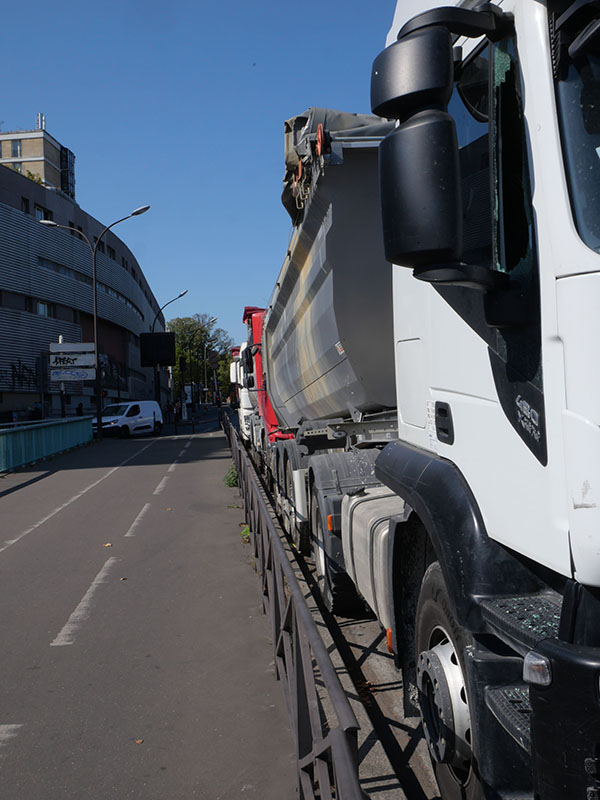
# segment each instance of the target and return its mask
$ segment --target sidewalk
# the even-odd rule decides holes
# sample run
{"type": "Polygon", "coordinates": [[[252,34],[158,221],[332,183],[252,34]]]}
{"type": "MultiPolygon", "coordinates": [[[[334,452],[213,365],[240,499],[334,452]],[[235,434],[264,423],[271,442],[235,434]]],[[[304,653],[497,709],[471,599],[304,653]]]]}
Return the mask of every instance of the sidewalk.
{"type": "Polygon", "coordinates": [[[250,544],[243,541],[241,534],[245,524],[241,498],[237,489],[225,487],[223,478],[231,463],[227,441],[222,431],[197,435],[209,445],[219,441],[219,451],[207,449],[207,459],[201,467],[204,478],[199,496],[200,504],[204,505],[203,497],[208,498],[212,510],[216,504],[223,509],[216,514],[211,510],[215,536],[224,539],[225,546],[216,546],[206,557],[213,578],[221,572],[225,575],[222,594],[212,607],[218,609],[223,641],[219,646],[225,656],[220,665],[219,683],[213,689],[221,696],[223,705],[223,731],[229,731],[231,750],[230,765],[212,765],[218,774],[230,769],[231,786],[207,800],[228,800],[235,797],[265,800],[285,800],[296,797],[296,764],[293,741],[282,689],[275,677],[270,627],[262,611],[260,580],[256,573],[250,544]],[[224,654],[234,651],[234,659],[224,654]],[[242,784],[238,779],[239,775],[245,776],[242,784]]]}

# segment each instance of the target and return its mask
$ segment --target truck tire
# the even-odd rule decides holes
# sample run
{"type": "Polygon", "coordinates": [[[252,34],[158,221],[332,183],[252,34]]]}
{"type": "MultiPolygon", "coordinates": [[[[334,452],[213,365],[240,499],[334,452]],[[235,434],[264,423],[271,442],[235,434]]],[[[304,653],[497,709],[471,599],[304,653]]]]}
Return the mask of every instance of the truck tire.
{"type": "Polygon", "coordinates": [[[415,630],[415,649],[417,661],[417,684],[422,724],[442,800],[485,800],[484,790],[478,778],[473,756],[469,704],[464,674],[464,648],[473,643],[471,634],[459,626],[452,613],[448,594],[439,562],[435,561],[429,566],[423,578],[416,611],[415,630]]]}
{"type": "Polygon", "coordinates": [[[365,609],[350,578],[333,560],[330,555],[330,548],[325,537],[324,517],[319,503],[317,491],[313,489],[311,496],[311,520],[313,559],[315,566],[318,583],[323,602],[327,610],[333,614],[344,616],[352,616],[365,609]]]}

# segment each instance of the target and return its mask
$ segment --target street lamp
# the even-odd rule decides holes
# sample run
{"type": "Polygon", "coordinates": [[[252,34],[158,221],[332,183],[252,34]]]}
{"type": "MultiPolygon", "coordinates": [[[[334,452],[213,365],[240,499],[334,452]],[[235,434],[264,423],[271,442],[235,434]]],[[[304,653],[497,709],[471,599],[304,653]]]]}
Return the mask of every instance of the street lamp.
{"type": "Polygon", "coordinates": [[[166,303],[160,308],[155,317],[151,328],[151,332],[154,333],[154,327],[157,319],[161,312],[170,304],[174,302],[182,297],[189,291],[186,289],[174,298],[166,303]]]}
{"type": "MultiPolygon", "coordinates": [[[[204,344],[204,383],[205,403],[207,399],[208,388],[207,390],[207,348],[209,336],[207,337],[204,344]]],[[[216,322],[218,318],[216,317],[211,317],[206,324],[207,324],[207,327],[210,326],[216,322]]]]}
{"type": "Polygon", "coordinates": [[[101,396],[102,386],[98,346],[98,321],[97,298],[96,257],[98,246],[104,235],[112,228],[118,224],[132,217],[141,215],[150,209],[150,205],[144,205],[136,209],[126,216],[117,220],[104,228],[93,245],[87,236],[81,231],[71,226],[60,225],[52,220],[38,220],[42,225],[74,231],[86,241],[90,249],[92,257],[92,278],[93,300],[93,327],[96,368],[95,390],[96,394],[97,426],[97,437],[102,439],[102,400],[101,396]]]}
{"type": "MultiPolygon", "coordinates": [[[[155,399],[160,405],[160,364],[156,363],[154,366],[154,377],[155,399]]],[[[186,289],[174,298],[163,305],[156,314],[151,327],[151,333],[154,333],[154,327],[160,313],[170,304],[187,294],[188,290],[186,289]]]]}

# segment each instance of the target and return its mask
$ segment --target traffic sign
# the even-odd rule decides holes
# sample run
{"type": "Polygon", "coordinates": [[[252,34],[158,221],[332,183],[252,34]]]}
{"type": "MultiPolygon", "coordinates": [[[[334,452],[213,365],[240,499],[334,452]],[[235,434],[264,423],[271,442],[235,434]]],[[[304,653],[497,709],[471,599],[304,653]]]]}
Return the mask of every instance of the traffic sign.
{"type": "Polygon", "coordinates": [[[49,351],[52,353],[73,353],[94,352],[94,343],[75,343],[51,342],[49,345],[49,351]]]}
{"type": "Polygon", "coordinates": [[[52,353],[49,358],[49,366],[52,368],[68,368],[91,367],[95,367],[95,353],[52,353]]]}
{"type": "Polygon", "coordinates": [[[53,381],[70,381],[93,380],[96,376],[96,369],[74,368],[64,368],[62,369],[50,369],[50,379],[53,381]]]}

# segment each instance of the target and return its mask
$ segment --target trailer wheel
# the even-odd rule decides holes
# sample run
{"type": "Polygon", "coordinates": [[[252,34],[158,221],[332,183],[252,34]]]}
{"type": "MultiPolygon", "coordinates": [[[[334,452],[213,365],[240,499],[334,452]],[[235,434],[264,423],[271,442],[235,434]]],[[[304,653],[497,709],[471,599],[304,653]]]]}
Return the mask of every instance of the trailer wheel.
{"type": "Polygon", "coordinates": [[[325,538],[322,512],[319,502],[317,492],[313,489],[311,496],[311,517],[313,560],[315,564],[319,588],[324,604],[328,611],[334,614],[344,616],[352,616],[362,609],[362,605],[351,580],[330,557],[328,544],[325,538]]]}
{"type": "Polygon", "coordinates": [[[417,684],[422,724],[442,800],[484,800],[484,793],[475,768],[472,746],[470,709],[464,675],[464,648],[473,642],[470,633],[459,626],[453,616],[446,587],[439,562],[433,562],[427,570],[422,581],[416,614],[415,635],[415,651],[417,655],[417,684]]]}

